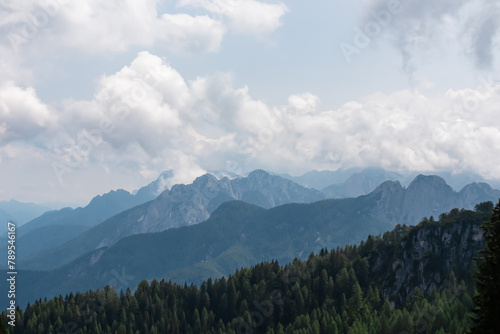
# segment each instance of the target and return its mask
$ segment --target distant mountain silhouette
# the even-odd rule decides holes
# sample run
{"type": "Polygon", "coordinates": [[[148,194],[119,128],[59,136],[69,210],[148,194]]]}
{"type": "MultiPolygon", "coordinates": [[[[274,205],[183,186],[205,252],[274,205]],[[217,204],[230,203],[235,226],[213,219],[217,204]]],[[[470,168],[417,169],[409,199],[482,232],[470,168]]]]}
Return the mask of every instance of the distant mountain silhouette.
{"type": "Polygon", "coordinates": [[[71,240],[45,251],[34,254],[23,261],[23,267],[33,269],[52,269],[68,262],[89,251],[102,247],[111,245],[123,238],[130,235],[152,232],[158,232],[168,229],[197,224],[209,218],[211,213],[224,202],[236,199],[267,208],[288,203],[304,203],[317,201],[323,199],[324,195],[319,191],[305,188],[289,180],[273,175],[261,170],[256,170],[246,177],[230,180],[226,178],[218,180],[211,174],[206,174],[198,178],[190,185],[177,185],[165,191],[154,200],[122,212],[93,227],[71,240]]]}

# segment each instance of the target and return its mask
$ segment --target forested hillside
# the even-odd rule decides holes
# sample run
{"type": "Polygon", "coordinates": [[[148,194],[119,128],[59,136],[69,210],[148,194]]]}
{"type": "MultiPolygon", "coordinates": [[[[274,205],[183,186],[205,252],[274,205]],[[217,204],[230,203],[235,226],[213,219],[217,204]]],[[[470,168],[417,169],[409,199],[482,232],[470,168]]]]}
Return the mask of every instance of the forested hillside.
{"type": "Polygon", "coordinates": [[[118,292],[111,287],[99,290],[56,297],[45,301],[39,300],[25,310],[18,309],[16,326],[8,328],[14,333],[232,333],[461,333],[472,324],[473,296],[475,292],[475,282],[472,277],[477,268],[472,258],[485,244],[480,224],[491,217],[492,203],[482,203],[474,211],[454,210],[441,216],[438,222],[426,219],[416,227],[399,226],[381,236],[370,237],[358,246],[348,246],[329,251],[325,249],[303,261],[297,259],[283,267],[275,261],[261,263],[255,266],[238,270],[233,275],[216,280],[208,279],[200,285],[184,285],[163,281],[141,281],[134,293],[129,290],[118,292]]]}

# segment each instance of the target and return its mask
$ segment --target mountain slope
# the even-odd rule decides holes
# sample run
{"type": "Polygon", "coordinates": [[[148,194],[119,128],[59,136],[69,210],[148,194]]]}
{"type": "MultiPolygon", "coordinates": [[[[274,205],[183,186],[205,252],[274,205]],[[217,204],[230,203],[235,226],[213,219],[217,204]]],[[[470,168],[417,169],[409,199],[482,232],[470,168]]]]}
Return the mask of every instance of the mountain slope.
{"type": "MultiPolygon", "coordinates": [[[[171,171],[165,171],[157,179],[133,194],[121,189],[94,197],[87,206],[74,209],[70,208],[65,208],[58,210],[49,211],[18,228],[17,242],[19,246],[18,259],[22,259],[44,250],[56,247],[80,235],[88,229],[121,212],[130,208],[151,200],[155,198],[159,193],[165,189],[165,180],[172,176],[171,171]]],[[[6,244],[5,237],[0,243],[6,244]]]]}
{"type": "Polygon", "coordinates": [[[25,203],[13,200],[8,201],[0,201],[0,217],[4,220],[12,220],[17,223],[18,227],[33,219],[39,216],[45,212],[50,210],[49,208],[42,205],[31,203],[25,203]]]}
{"type": "Polygon", "coordinates": [[[398,181],[387,181],[383,183],[373,191],[370,195],[374,196],[377,194],[380,204],[373,213],[380,219],[395,224],[416,225],[422,218],[433,216],[437,218],[439,215],[452,209],[458,207],[464,208],[469,210],[474,208],[478,204],[485,201],[492,201],[496,202],[500,196],[500,191],[493,189],[488,185],[484,183],[473,183],[466,186],[459,192],[455,192],[443,179],[438,176],[432,175],[429,176],[419,175],[409,184],[408,188],[403,188],[398,181]]]}
{"type": "Polygon", "coordinates": [[[496,202],[500,196],[500,191],[492,189],[489,185],[482,183],[472,183],[464,187],[460,192],[455,192],[440,176],[429,176],[419,175],[413,180],[405,191],[404,201],[402,207],[402,215],[399,222],[406,224],[414,224],[419,221],[424,217],[434,216],[437,217],[442,213],[458,207],[471,210],[479,203],[486,201],[491,201],[496,202]]]}
{"type": "Polygon", "coordinates": [[[317,189],[323,189],[327,186],[335,184],[339,184],[344,182],[355,173],[362,171],[362,169],[358,168],[350,168],[348,169],[339,169],[335,171],[331,171],[327,170],[319,171],[316,170],[310,171],[300,176],[293,176],[286,174],[281,174],[279,175],[290,180],[305,187],[317,189]]]}
{"type": "MultiPolygon", "coordinates": [[[[242,314],[248,303],[242,299],[262,301],[270,300],[273,291],[277,291],[288,308],[278,312],[277,321],[284,321],[279,315],[284,312],[293,321],[295,317],[290,312],[301,312],[302,307],[320,307],[325,298],[333,298],[336,302],[325,305],[330,310],[348,308],[342,314],[346,323],[353,324],[352,314],[356,314],[361,300],[376,302],[371,306],[379,309],[382,315],[389,317],[386,312],[393,309],[387,301],[391,301],[399,308],[405,305],[410,312],[417,301],[419,305],[414,315],[419,319],[429,311],[430,302],[435,300],[437,308],[443,311],[444,304],[455,304],[451,309],[457,311],[456,302],[467,290],[469,294],[463,301],[470,309],[474,282],[472,275],[475,269],[473,258],[485,244],[480,224],[491,216],[492,203],[483,203],[474,211],[455,209],[441,216],[441,222],[424,221],[416,227],[399,226],[381,236],[371,236],[358,246],[349,246],[328,252],[323,244],[317,246],[318,255],[303,256],[308,262],[295,260],[284,268],[274,261],[239,270],[227,279],[218,281],[221,285],[214,290],[212,279],[201,284],[201,298],[206,291],[213,306],[210,310],[225,310],[220,314],[227,314],[225,307],[233,308],[229,314],[242,314]],[[242,296],[236,306],[229,306],[238,290],[242,296]],[[434,291],[446,291],[440,303],[434,291]],[[427,305],[419,304],[424,298],[429,298],[427,305]],[[315,301],[308,299],[314,294],[315,301]],[[238,282],[232,287],[236,276],[238,282]],[[299,310],[291,311],[296,305],[299,310]]],[[[308,231],[301,230],[302,218],[296,216],[297,212],[312,213],[334,209],[339,211],[354,204],[343,200],[329,200],[312,204],[292,205],[266,210],[240,202],[229,202],[218,208],[210,220],[202,224],[156,233],[128,237],[109,248],[96,251],[59,270],[47,273],[23,273],[22,277],[38,276],[27,289],[32,293],[46,292],[48,296],[106,284],[125,290],[127,286],[135,287],[142,278],[162,277],[157,274],[163,269],[178,267],[183,261],[195,263],[195,268],[205,273],[232,271],[247,260],[240,255],[253,254],[251,261],[260,261],[259,257],[266,252],[265,244],[278,257],[289,252],[283,242],[295,253],[311,239],[308,231]],[[240,263],[230,264],[225,268],[219,265],[210,267],[212,261],[206,254],[212,254],[214,258],[241,259],[240,263]],[[212,227],[223,233],[225,237],[213,244],[212,227]],[[263,241],[253,248],[247,248],[246,240],[254,238],[263,241]],[[207,242],[182,241],[187,236],[201,237],[207,242]],[[41,291],[41,285],[59,281],[59,287],[50,286],[41,291]],[[274,232],[276,226],[284,229],[286,235],[274,232]],[[234,237],[232,247],[222,250],[231,243],[230,236],[234,237]],[[261,230],[257,225],[260,221],[267,230],[261,230]],[[241,217],[247,217],[241,225],[237,220],[241,217]],[[134,244],[134,253],[127,247],[134,244]],[[289,212],[285,218],[282,212],[289,212]]],[[[373,326],[383,326],[377,331],[396,333],[413,328],[412,322],[401,324],[387,319],[387,323],[374,322],[373,326]],[[394,327],[391,331],[383,330],[384,326],[394,327]]],[[[453,327],[449,320],[431,317],[429,329],[434,332],[444,325],[453,327]]],[[[191,296],[196,287],[183,286],[190,291],[170,300],[169,305],[182,295],[191,296]]],[[[148,284],[143,281],[137,286],[136,297],[148,284]]],[[[320,218],[312,217],[311,224],[316,228],[320,218]]],[[[361,225],[368,226],[364,220],[352,228],[358,231],[361,225]]],[[[334,222],[329,225],[330,231],[338,231],[334,222]]],[[[168,290],[182,286],[173,284],[168,290]]],[[[343,214],[335,215],[341,222],[343,214]]],[[[291,262],[285,259],[281,263],[291,262]]]]}
{"type": "Polygon", "coordinates": [[[152,232],[157,232],[172,228],[200,223],[209,218],[211,213],[223,203],[234,199],[241,200],[267,208],[293,202],[313,202],[324,198],[322,193],[313,189],[307,189],[281,177],[272,175],[260,170],[256,170],[244,178],[230,180],[226,178],[219,180],[209,173],[198,178],[190,185],[177,185],[165,191],[154,200],[125,211],[108,219],[102,223],[90,229],[69,242],[32,256],[19,265],[26,269],[49,270],[66,263],[89,251],[102,247],[111,245],[124,237],[131,235],[152,232]]]}
{"type": "Polygon", "coordinates": [[[111,247],[93,251],[54,271],[39,276],[33,284],[39,294],[48,295],[99,287],[107,284],[115,279],[115,272],[124,272],[131,277],[130,286],[135,286],[142,278],[170,277],[170,271],[179,276],[179,270],[186,270],[186,275],[182,279],[193,280],[193,274],[198,275],[192,266],[205,266],[205,270],[226,275],[244,265],[250,265],[260,261],[275,259],[285,263],[291,261],[296,257],[306,257],[310,252],[317,251],[324,247],[334,248],[340,245],[361,241],[369,234],[377,234],[391,227],[369,215],[369,208],[376,205],[372,198],[368,196],[354,199],[320,201],[310,204],[289,204],[267,210],[239,201],[226,202],[206,222],[176,229],[170,229],[159,233],[134,235],[122,239],[111,247]],[[363,211],[354,210],[359,206],[366,207],[363,211]]]}
{"type": "Polygon", "coordinates": [[[397,180],[402,179],[400,175],[377,168],[367,168],[360,172],[355,173],[342,183],[330,185],[322,190],[328,198],[344,198],[355,197],[367,194],[373,191],[377,186],[386,181],[391,180],[397,180]]]}
{"type": "Polygon", "coordinates": [[[99,223],[113,215],[143,202],[143,200],[135,196],[124,190],[120,189],[115,191],[111,191],[103,195],[99,195],[93,198],[87,206],[74,209],[68,208],[48,212],[41,216],[29,222],[19,229],[19,237],[38,228],[50,225],[77,225],[90,227],[99,223]]]}

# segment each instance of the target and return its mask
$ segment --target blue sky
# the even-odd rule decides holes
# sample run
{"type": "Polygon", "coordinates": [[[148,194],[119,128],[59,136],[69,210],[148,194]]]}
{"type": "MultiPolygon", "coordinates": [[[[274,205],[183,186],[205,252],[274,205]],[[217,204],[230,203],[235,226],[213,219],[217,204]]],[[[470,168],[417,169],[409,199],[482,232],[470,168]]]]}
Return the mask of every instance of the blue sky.
{"type": "Polygon", "coordinates": [[[500,4],[496,1],[383,1],[296,1],[214,0],[147,1],[117,0],[106,1],[25,0],[2,2],[0,12],[0,200],[43,201],[55,200],[85,203],[93,196],[117,188],[136,189],[156,178],[162,170],[175,169],[175,176],[169,183],[186,182],[210,169],[245,172],[258,168],[298,175],[312,169],[334,169],[358,166],[376,166],[400,172],[417,171],[449,171],[474,173],[487,178],[500,178],[500,123],[497,110],[500,100],[500,4]]]}

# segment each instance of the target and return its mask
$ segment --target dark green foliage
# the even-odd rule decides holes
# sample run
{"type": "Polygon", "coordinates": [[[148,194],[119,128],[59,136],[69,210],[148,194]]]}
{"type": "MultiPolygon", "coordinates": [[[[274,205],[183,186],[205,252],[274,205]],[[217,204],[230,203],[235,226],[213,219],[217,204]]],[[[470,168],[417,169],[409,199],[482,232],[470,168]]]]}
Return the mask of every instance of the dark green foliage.
{"type": "Polygon", "coordinates": [[[4,322],[4,317],[3,317],[1,318],[0,319],[0,334],[7,334],[7,329],[4,322]]]}
{"type": "MultiPolygon", "coordinates": [[[[58,269],[45,272],[29,273],[24,276],[30,283],[28,289],[21,290],[17,300],[20,305],[25,306],[35,298],[46,297],[78,291],[101,288],[115,279],[112,270],[129,275],[130,279],[123,288],[133,288],[143,279],[163,278],[178,282],[191,282],[199,284],[208,277],[220,277],[229,275],[239,268],[274,259],[284,263],[291,262],[296,256],[305,260],[310,252],[319,252],[321,248],[356,243],[370,235],[389,230],[392,226],[377,219],[364,212],[358,212],[357,207],[367,207],[376,202],[367,197],[356,199],[322,201],[310,204],[289,204],[267,210],[239,201],[232,201],[223,204],[203,223],[156,233],[135,235],[124,238],[109,248],[91,252],[58,269]],[[87,265],[93,257],[98,260],[91,266],[87,265]]],[[[48,253],[40,253],[36,261],[40,265],[44,262],[61,262],[62,257],[67,259],[84,250],[97,247],[95,239],[90,237],[98,230],[100,235],[112,235],[117,221],[133,218],[138,221],[145,212],[133,210],[122,213],[84,233],[65,248],[55,247],[48,253]]],[[[147,204],[139,207],[145,209],[147,204]]]]}
{"type": "Polygon", "coordinates": [[[93,333],[196,333],[301,333],[399,333],[403,331],[410,333],[434,333],[439,330],[460,332],[469,325],[467,302],[471,300],[470,292],[464,289],[454,293],[450,287],[425,298],[417,289],[414,296],[403,308],[395,309],[386,301],[382,304],[377,287],[372,284],[360,285],[353,267],[356,252],[341,250],[312,256],[305,262],[301,261],[282,267],[275,262],[262,263],[254,267],[242,269],[225,279],[203,282],[201,286],[181,286],[173,282],[141,281],[133,295],[129,290],[118,294],[111,288],[55,298],[43,301],[39,300],[17,316],[25,319],[14,328],[10,327],[11,333],[48,333],[52,332],[93,333]],[[322,269],[322,263],[329,263],[340,254],[349,257],[339,268],[322,269]]]}
{"type": "MultiPolygon", "coordinates": [[[[474,333],[500,333],[500,236],[500,200],[493,210],[493,214],[490,221],[486,221],[481,227],[485,230],[487,247],[483,250],[479,252],[484,255],[480,258],[482,261],[476,276],[478,294],[474,299],[476,306],[475,313],[476,317],[475,321],[475,325],[472,331],[474,333]]],[[[488,208],[482,208],[483,210],[488,208]]]]}
{"type": "MultiPolygon", "coordinates": [[[[404,298],[392,296],[387,300],[384,296],[387,283],[375,269],[388,273],[392,271],[393,257],[405,251],[417,234],[425,231],[437,237],[437,232],[457,223],[462,231],[467,224],[476,224],[476,220],[489,216],[489,212],[458,210],[441,216],[442,222],[425,221],[418,227],[399,226],[382,236],[370,237],[358,246],[348,246],[329,251],[323,248],[318,254],[311,253],[306,261],[297,259],[284,267],[273,261],[238,270],[232,275],[215,280],[209,279],[197,286],[164,281],[141,281],[133,293],[129,290],[118,292],[109,287],[99,290],[56,297],[50,300],[38,300],[23,311],[18,309],[16,328],[9,327],[10,333],[221,333],[430,333],[462,333],[471,326],[472,296],[475,292],[470,265],[458,275],[452,269],[441,275],[444,285],[423,291],[414,284],[410,294],[404,298]],[[378,262],[375,255],[384,257],[386,261],[378,262]]],[[[429,270],[435,267],[430,259],[429,270]]]]}

